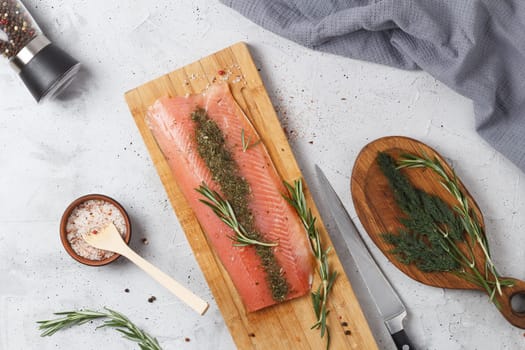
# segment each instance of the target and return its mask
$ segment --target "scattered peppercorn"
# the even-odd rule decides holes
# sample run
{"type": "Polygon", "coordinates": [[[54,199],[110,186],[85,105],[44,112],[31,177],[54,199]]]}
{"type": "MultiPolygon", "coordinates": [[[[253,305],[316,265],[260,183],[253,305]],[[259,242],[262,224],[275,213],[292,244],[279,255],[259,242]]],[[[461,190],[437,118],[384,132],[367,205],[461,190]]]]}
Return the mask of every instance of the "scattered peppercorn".
{"type": "Polygon", "coordinates": [[[190,338],[187,337],[185,338],[184,339],[185,342],[190,342],[190,338]]]}
{"type": "Polygon", "coordinates": [[[131,292],[130,291],[127,287],[124,291],[127,293],[131,292]]]}
{"type": "Polygon", "coordinates": [[[154,296],[150,296],[152,297],[148,298],[148,302],[151,303],[153,303],[156,299],[156,297],[154,296]]]}

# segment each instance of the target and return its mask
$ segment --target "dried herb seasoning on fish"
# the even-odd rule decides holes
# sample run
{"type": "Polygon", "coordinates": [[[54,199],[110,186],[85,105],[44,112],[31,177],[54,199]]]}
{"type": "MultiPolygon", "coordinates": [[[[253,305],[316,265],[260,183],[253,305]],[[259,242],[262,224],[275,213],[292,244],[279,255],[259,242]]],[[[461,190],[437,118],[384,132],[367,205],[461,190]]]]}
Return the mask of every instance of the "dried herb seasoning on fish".
{"type": "MultiPolygon", "coordinates": [[[[192,115],[192,120],[197,124],[196,137],[199,154],[204,160],[210,170],[214,180],[218,185],[226,198],[226,201],[216,192],[210,190],[205,183],[196,190],[205,196],[206,200],[200,200],[211,207],[218,216],[235,231],[235,236],[231,236],[237,244],[248,245],[254,245],[263,267],[267,275],[266,279],[271,289],[273,299],[279,302],[285,300],[288,293],[289,287],[280,265],[273,253],[273,243],[264,243],[262,234],[256,229],[253,216],[248,204],[251,190],[249,184],[239,173],[238,166],[233,156],[226,146],[224,134],[215,121],[211,120],[204,109],[198,108],[192,115]],[[221,211],[221,203],[225,210],[221,211]]],[[[241,132],[244,141],[244,128],[241,132]]],[[[243,143],[243,152],[245,152],[245,147],[243,143]]]]}
{"type": "Polygon", "coordinates": [[[387,178],[397,204],[406,216],[398,220],[405,226],[396,233],[384,233],[383,239],[394,246],[392,251],[401,263],[414,264],[423,272],[450,272],[485,289],[494,303],[498,306],[495,297],[496,293],[501,294],[502,286],[513,286],[513,281],[501,279],[492,261],[485,233],[465,194],[461,190],[455,173],[448,174],[438,159],[431,159],[426,156],[421,157],[413,154],[404,154],[397,162],[388,154],[379,152],[377,161],[383,173],[387,178]],[[404,168],[428,168],[440,177],[440,182],[452,196],[456,203],[452,208],[442,199],[414,187],[400,170],[404,168]],[[477,245],[485,254],[485,266],[478,266],[474,254],[477,245]]]}
{"type": "Polygon", "coordinates": [[[248,230],[253,230],[253,217],[247,205],[247,197],[250,192],[250,187],[246,180],[240,175],[238,166],[231,152],[227,149],[224,134],[215,121],[209,118],[205,110],[200,108],[192,113],[191,118],[196,124],[196,133],[197,149],[199,154],[205,162],[211,172],[214,181],[220,186],[221,190],[234,209],[241,223],[243,223],[248,230]]]}
{"type": "Polygon", "coordinates": [[[286,190],[264,144],[257,142],[260,138],[250,121],[235,101],[226,83],[213,84],[203,93],[180,97],[158,99],[148,110],[147,122],[160,148],[181,191],[235,286],[248,312],[256,311],[283,301],[305,295],[310,291],[313,271],[313,258],[308,239],[298,215],[282,196],[286,190]]]}

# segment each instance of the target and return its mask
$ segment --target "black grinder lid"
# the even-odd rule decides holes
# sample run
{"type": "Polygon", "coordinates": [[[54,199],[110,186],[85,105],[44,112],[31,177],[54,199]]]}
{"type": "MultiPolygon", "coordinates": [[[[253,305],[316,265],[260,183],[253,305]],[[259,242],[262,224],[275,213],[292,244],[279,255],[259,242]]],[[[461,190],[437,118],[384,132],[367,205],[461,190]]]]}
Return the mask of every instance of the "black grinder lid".
{"type": "Polygon", "coordinates": [[[57,46],[49,41],[45,36],[39,35],[27,44],[11,61],[11,65],[15,69],[26,86],[36,100],[40,101],[45,98],[49,98],[59,94],[66,87],[67,87],[81,67],[79,62],[57,46]]]}

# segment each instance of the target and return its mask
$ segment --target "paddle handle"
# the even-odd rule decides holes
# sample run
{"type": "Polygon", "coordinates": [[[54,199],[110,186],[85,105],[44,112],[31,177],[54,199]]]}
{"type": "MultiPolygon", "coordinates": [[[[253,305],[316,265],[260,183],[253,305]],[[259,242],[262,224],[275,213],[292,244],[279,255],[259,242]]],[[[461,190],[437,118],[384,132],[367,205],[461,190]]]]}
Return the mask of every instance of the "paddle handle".
{"type": "Polygon", "coordinates": [[[512,287],[502,287],[502,294],[496,293],[495,298],[501,307],[499,309],[503,316],[513,325],[520,328],[525,329],[525,282],[517,279],[504,277],[500,279],[511,280],[515,283],[512,287]],[[519,298],[515,304],[519,304],[519,309],[517,310],[513,309],[512,304],[512,298],[519,298]]]}
{"type": "Polygon", "coordinates": [[[119,247],[119,253],[127,258],[148,274],[159,283],[170,291],[181,300],[201,315],[203,315],[207,310],[210,305],[188,289],[163,272],[155,266],[144,259],[127,246],[119,247]]]}

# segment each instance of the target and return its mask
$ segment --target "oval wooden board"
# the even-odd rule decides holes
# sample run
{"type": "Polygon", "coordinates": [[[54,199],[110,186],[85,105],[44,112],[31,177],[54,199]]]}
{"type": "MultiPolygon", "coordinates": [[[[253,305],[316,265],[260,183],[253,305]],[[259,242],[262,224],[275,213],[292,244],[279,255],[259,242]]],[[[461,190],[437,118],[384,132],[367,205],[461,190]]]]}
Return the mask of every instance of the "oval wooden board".
{"type": "MultiPolygon", "coordinates": [[[[164,158],[144,120],[146,109],[162,96],[182,96],[203,91],[208,85],[218,80],[227,81],[235,99],[256,128],[283,180],[289,182],[301,178],[301,173],[246,44],[238,43],[156,79],[126,93],[126,100],[174,209],[198,263],[206,279],[233,339],[239,349],[325,349],[326,338],[320,339],[319,330],[310,329],[316,318],[309,295],[252,313],[247,313],[229,277],[212,248],[193,213],[178,187],[164,158]]],[[[329,301],[328,324],[331,330],[331,349],[377,349],[376,343],[355,295],[336,254],[332,251],[330,258],[332,268],[340,273],[334,285],[329,301]]],[[[320,219],[319,222],[323,243],[327,247],[333,245],[320,219]]],[[[306,199],[315,216],[319,218],[319,213],[306,186],[306,199]]],[[[314,287],[320,282],[316,277],[314,287]]]]}
{"type": "MultiPolygon", "coordinates": [[[[382,234],[389,232],[394,234],[399,228],[403,227],[398,218],[404,216],[396,203],[387,179],[381,171],[376,161],[378,152],[386,152],[396,159],[403,153],[410,153],[422,156],[426,155],[432,158],[436,157],[443,165],[447,173],[451,176],[452,170],[443,157],[430,147],[416,140],[399,136],[383,137],[366,145],[356,159],[351,178],[351,190],[353,202],[360,221],[372,240],[394,265],[410,277],[420,282],[431,286],[456,289],[470,289],[485,290],[475,284],[467,281],[450,272],[440,272],[426,273],[421,271],[413,264],[407,265],[400,262],[391,251],[393,247],[382,239],[382,234]]],[[[418,168],[402,171],[416,187],[438,196],[450,204],[455,204],[454,198],[439,182],[439,177],[429,169],[418,168]]],[[[525,328],[525,313],[513,312],[509,301],[514,294],[525,293],[525,282],[513,279],[515,284],[513,288],[504,288],[503,295],[496,297],[501,305],[501,313],[513,324],[521,328],[525,328]]],[[[461,181],[459,186],[469,199],[469,203],[483,226],[483,219],[480,209],[461,181]]],[[[476,259],[478,266],[485,266],[485,256],[477,244],[475,251],[476,259]]]]}

